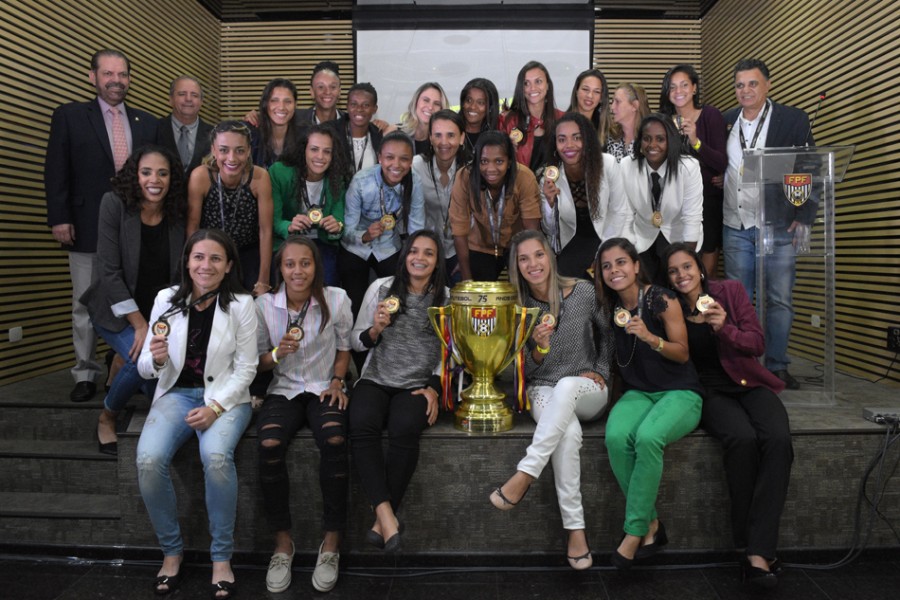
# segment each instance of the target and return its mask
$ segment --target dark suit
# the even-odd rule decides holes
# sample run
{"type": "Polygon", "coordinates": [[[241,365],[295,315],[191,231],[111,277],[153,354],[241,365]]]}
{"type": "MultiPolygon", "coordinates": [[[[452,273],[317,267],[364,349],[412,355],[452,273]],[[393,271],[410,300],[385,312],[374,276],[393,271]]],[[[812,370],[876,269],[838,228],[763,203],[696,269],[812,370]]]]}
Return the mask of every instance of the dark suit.
{"type": "MultiPolygon", "coordinates": [[[[346,119],[341,122],[344,126],[340,128],[339,133],[342,137],[347,163],[350,167],[350,177],[357,171],[357,164],[354,159],[353,148],[350,131],[349,120],[346,119]]],[[[368,134],[371,145],[375,155],[376,164],[377,162],[384,134],[380,129],[370,122],[368,128],[368,134]]]]}
{"type": "MultiPolygon", "coordinates": [[[[210,136],[214,126],[205,122],[201,119],[198,125],[193,154],[190,161],[185,170],[185,174],[189,177],[191,171],[199,165],[204,157],[210,153],[211,142],[210,136]]],[[[172,115],[171,114],[159,120],[157,124],[155,136],[156,144],[170,149],[176,156],[180,156],[173,128],[172,115]]]]}
{"type": "MultiPolygon", "coordinates": [[[[307,125],[316,124],[315,107],[311,107],[309,108],[296,111],[296,119],[300,122],[307,125]]],[[[337,108],[337,117],[330,121],[326,121],[325,123],[337,122],[343,124],[347,119],[346,113],[337,108]]]]}

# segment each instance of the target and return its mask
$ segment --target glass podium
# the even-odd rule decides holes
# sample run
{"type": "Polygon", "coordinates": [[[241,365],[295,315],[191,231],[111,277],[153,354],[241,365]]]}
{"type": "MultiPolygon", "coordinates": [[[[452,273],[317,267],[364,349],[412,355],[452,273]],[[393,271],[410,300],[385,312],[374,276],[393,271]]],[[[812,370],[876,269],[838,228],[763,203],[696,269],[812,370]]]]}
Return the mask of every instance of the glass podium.
{"type": "Polygon", "coordinates": [[[739,185],[744,198],[757,201],[756,284],[755,303],[760,322],[766,332],[767,366],[773,369],[783,368],[776,362],[786,339],[790,373],[800,382],[800,390],[784,390],[781,397],[785,404],[799,406],[831,406],[835,404],[834,387],[834,370],[835,294],[834,185],[843,179],[854,152],[855,146],[764,148],[745,150],[739,185]]]}

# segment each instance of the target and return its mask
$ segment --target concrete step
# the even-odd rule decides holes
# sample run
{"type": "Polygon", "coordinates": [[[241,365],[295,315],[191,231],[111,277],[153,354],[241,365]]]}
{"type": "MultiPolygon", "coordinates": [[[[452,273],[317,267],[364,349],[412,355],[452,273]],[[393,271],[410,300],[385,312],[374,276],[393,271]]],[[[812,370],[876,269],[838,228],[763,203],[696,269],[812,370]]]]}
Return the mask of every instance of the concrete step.
{"type": "Polygon", "coordinates": [[[54,493],[71,493],[118,494],[117,461],[116,457],[99,453],[96,442],[92,441],[0,439],[0,489],[7,492],[54,493]]]}
{"type": "Polygon", "coordinates": [[[120,520],[119,498],[117,494],[52,493],[12,492],[0,492],[0,517],[7,518],[85,519],[92,520],[120,520]]]}

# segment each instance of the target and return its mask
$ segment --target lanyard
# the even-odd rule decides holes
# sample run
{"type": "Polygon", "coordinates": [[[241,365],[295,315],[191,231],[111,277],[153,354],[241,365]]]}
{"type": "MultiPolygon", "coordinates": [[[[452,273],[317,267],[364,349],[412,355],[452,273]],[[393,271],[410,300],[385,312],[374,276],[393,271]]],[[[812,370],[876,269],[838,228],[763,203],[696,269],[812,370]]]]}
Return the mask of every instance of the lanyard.
{"type": "MultiPolygon", "coordinates": [[[[770,105],[767,100],[767,102],[759,122],[756,127],[754,135],[751,141],[750,148],[755,149],[757,141],[767,117],[770,105]]],[[[742,149],[747,149],[746,139],[745,138],[742,125],[738,122],[740,142],[742,149]]]]}
{"type": "Polygon", "coordinates": [[[184,307],[172,306],[158,318],[158,321],[166,321],[168,317],[180,312],[182,313],[186,312],[195,306],[202,303],[218,294],[220,290],[216,289],[216,290],[211,291],[204,294],[184,307]]]}
{"type": "Polygon", "coordinates": [[[308,186],[309,182],[305,180],[300,184],[300,212],[306,212],[314,206],[322,206],[322,197],[324,190],[325,181],[323,177],[321,181],[322,186],[320,189],[318,202],[314,205],[309,198],[308,186]]]}
{"type": "Polygon", "coordinates": [[[500,196],[496,204],[497,208],[495,218],[494,203],[488,188],[485,188],[485,196],[490,227],[495,256],[499,256],[499,247],[500,231],[503,213],[505,205],[505,184],[501,189],[500,196]]]}
{"type": "Polygon", "coordinates": [[[294,327],[302,327],[306,315],[309,307],[310,306],[311,296],[305,302],[297,316],[297,318],[289,321],[286,331],[290,331],[294,327]]]}
{"type": "MultiPolygon", "coordinates": [[[[217,182],[220,212],[221,226],[224,231],[228,231],[226,224],[224,209],[223,186],[220,173],[217,173],[217,182]]],[[[231,221],[234,221],[239,204],[240,196],[234,201],[234,209],[232,214],[231,221]]],[[[241,185],[243,185],[243,175],[240,184],[235,190],[239,192],[241,185]]]]}
{"type": "Polygon", "coordinates": [[[446,202],[442,192],[447,191],[452,185],[453,178],[449,171],[453,169],[448,169],[448,177],[449,181],[446,188],[441,185],[439,180],[435,174],[436,156],[429,165],[429,170],[434,186],[438,198],[438,202],[443,221],[443,230],[445,238],[450,238],[449,207],[450,202],[449,193],[447,195],[446,202]]]}

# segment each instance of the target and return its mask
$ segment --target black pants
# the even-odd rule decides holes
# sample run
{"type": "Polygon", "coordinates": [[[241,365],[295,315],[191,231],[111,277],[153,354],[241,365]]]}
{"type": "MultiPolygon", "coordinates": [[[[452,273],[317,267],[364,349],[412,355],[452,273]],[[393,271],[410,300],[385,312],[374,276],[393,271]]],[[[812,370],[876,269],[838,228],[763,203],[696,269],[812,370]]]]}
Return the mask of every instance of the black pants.
{"type": "Polygon", "coordinates": [[[599,239],[596,235],[590,236],[583,236],[575,235],[561,251],[557,257],[558,271],[560,275],[569,277],[588,278],[587,269],[591,267],[600,243],[599,239]]]}
{"type": "Polygon", "coordinates": [[[296,433],[304,424],[308,424],[320,451],[319,480],[323,501],[323,527],[325,531],[343,531],[346,523],[348,499],[348,448],[346,430],[346,411],[319,400],[317,394],[303,393],[291,400],[279,395],[268,395],[260,410],[257,421],[259,472],[267,521],[273,531],[290,530],[292,525],[290,511],[290,493],[289,478],[285,460],[288,445],[296,433]],[[273,446],[263,445],[268,439],[279,442],[273,446]]]}
{"type": "Polygon", "coordinates": [[[724,461],[731,502],[732,528],[736,547],[746,547],[747,555],[760,555],[770,560],[776,558],[779,524],[787,494],[793,457],[793,452],[788,415],[779,397],[765,387],[753,388],[742,393],[724,393],[708,386],[702,410],[701,426],[722,443],[724,451],[724,461]]]}
{"type": "Polygon", "coordinates": [[[495,256],[491,253],[486,253],[470,250],[469,257],[470,270],[474,281],[497,281],[499,278],[504,268],[508,266],[509,255],[509,251],[505,250],[499,257],[495,256]]]}
{"type": "Polygon", "coordinates": [[[652,246],[639,255],[641,267],[651,282],[668,287],[668,282],[666,277],[667,269],[667,265],[661,265],[661,260],[670,243],[661,232],[659,233],[652,246]]]}
{"type": "Polygon", "coordinates": [[[372,254],[366,261],[341,246],[338,257],[338,268],[343,286],[351,301],[353,317],[355,321],[369,283],[369,268],[374,269],[378,277],[385,277],[395,275],[399,258],[399,251],[379,262],[372,254]]]}
{"type": "Polygon", "coordinates": [[[349,411],[353,461],[365,492],[373,508],[386,501],[390,502],[394,511],[398,510],[405,492],[417,466],[421,433],[427,425],[427,401],[425,395],[412,395],[413,388],[409,390],[382,386],[363,378],[355,385],[349,411]],[[389,442],[386,458],[382,449],[382,431],[386,424],[389,442]]]}

